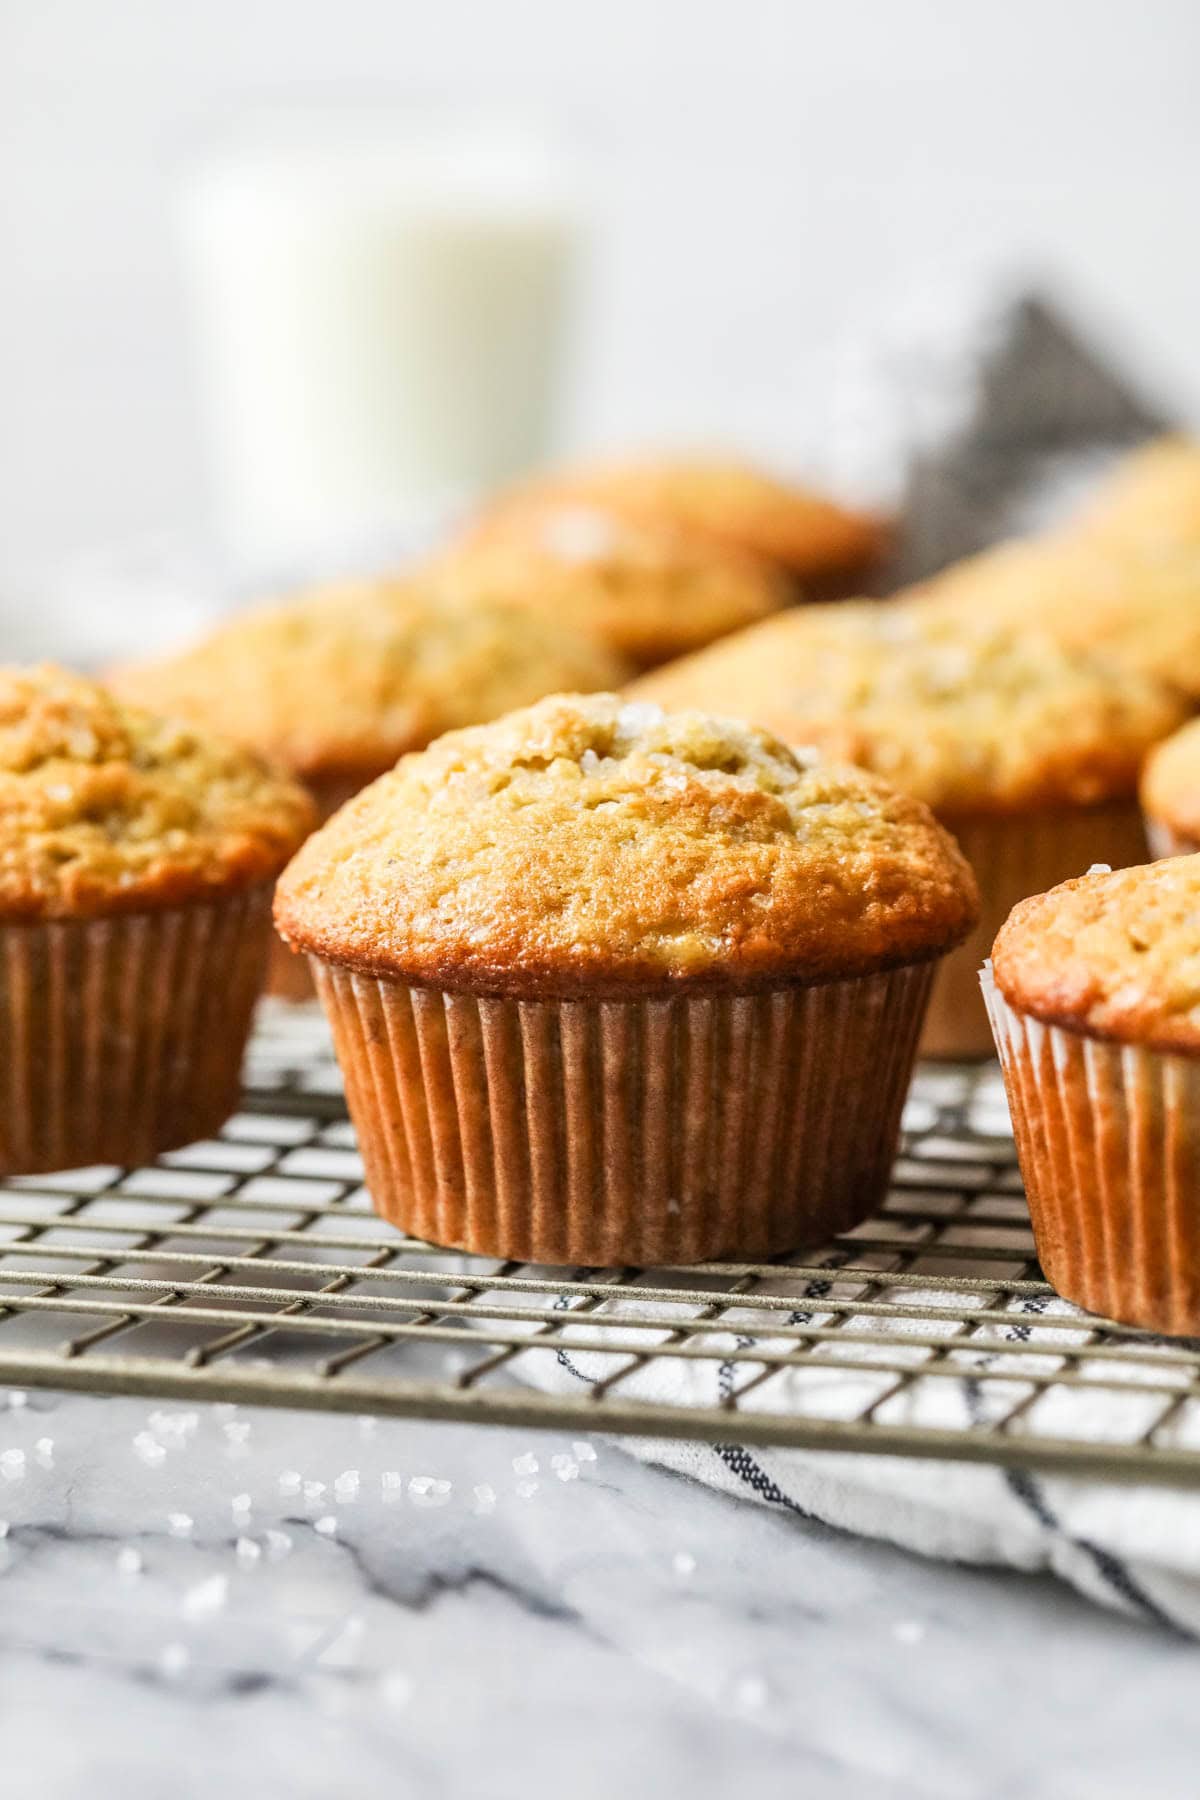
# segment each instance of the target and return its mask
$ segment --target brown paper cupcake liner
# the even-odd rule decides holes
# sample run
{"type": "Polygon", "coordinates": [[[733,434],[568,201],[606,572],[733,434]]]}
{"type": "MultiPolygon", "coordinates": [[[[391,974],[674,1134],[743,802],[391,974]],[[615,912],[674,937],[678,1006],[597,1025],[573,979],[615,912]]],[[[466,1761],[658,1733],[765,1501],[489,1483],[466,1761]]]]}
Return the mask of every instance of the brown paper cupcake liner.
{"type": "Polygon", "coordinates": [[[1012,1007],[996,989],[989,966],[983,972],[983,987],[1001,1061],[1039,1257],[1046,1276],[1061,1295],[1093,1313],[1168,1334],[1200,1335],[1200,1060],[1096,1039],[1060,1026],[1044,1024],[1012,1007]]]}
{"type": "Polygon", "coordinates": [[[943,961],[935,982],[920,1046],[922,1056],[973,1058],[993,1055],[993,1040],[980,990],[978,971],[1013,906],[1026,897],[1043,892],[1099,862],[1118,868],[1147,861],[1147,848],[1139,809],[1133,800],[1091,807],[942,820],[955,836],[977,877],[981,898],[981,919],[975,931],[943,961]]]}
{"type": "Polygon", "coordinates": [[[0,926],[0,1014],[5,1054],[0,1060],[0,1174],[37,1173],[95,1163],[133,1164],[216,1131],[238,1104],[241,1058],[263,977],[270,933],[270,886],[260,886],[215,902],[86,921],[56,921],[0,926]]]}
{"type": "Polygon", "coordinates": [[[877,1206],[886,1188],[933,965],[924,964],[857,979],[743,995],[702,995],[613,1001],[487,999],[363,974],[313,958],[314,973],[332,1028],[373,1202],[382,1216],[417,1237],[494,1256],[551,1264],[646,1264],[774,1254],[857,1224],[877,1206]]]}

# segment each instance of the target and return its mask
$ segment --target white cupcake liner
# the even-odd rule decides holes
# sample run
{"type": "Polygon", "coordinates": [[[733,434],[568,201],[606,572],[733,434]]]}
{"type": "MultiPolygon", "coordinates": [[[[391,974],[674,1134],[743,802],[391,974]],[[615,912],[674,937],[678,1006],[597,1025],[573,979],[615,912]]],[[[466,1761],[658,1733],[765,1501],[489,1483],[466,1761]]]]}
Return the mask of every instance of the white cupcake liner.
{"type": "Polygon", "coordinates": [[[1104,1040],[1035,1019],[1009,1004],[996,987],[989,964],[982,973],[982,987],[1000,1058],[1039,1257],[1046,1276],[1061,1295],[1093,1313],[1171,1335],[1200,1335],[1200,1059],[1104,1040]]]}

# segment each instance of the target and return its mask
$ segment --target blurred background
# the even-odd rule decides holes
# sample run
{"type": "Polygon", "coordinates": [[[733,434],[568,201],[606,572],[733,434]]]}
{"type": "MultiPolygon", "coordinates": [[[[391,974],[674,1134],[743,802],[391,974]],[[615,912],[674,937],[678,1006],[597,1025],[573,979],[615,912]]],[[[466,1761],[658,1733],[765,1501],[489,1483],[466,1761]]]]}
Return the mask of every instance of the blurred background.
{"type": "MultiPolygon", "coordinates": [[[[915,294],[974,270],[1047,283],[1166,408],[1186,419],[1200,412],[1200,262],[1193,229],[1200,160],[1200,10],[1192,0],[840,0],[836,6],[799,0],[608,0],[600,8],[556,0],[203,0],[0,0],[0,624],[11,641],[49,586],[169,546],[200,556],[220,537],[244,565],[280,562],[287,549],[230,517],[230,424],[211,419],[214,391],[260,412],[274,401],[245,396],[278,350],[274,291],[316,293],[310,334],[345,329],[320,272],[339,260],[337,225],[290,263],[294,242],[263,265],[256,214],[212,223],[193,187],[264,116],[373,121],[385,139],[430,116],[469,132],[522,132],[537,148],[512,191],[481,201],[534,233],[507,270],[472,218],[447,252],[423,316],[407,324],[416,366],[430,368],[426,339],[444,326],[441,370],[423,402],[432,412],[479,388],[455,347],[461,293],[512,282],[515,350],[533,357],[537,420],[504,423],[511,396],[491,397],[473,426],[479,470],[496,478],[510,461],[577,447],[649,443],[731,444],[790,466],[834,467],[846,351],[915,294]]],[[[320,172],[292,161],[282,212],[320,189],[320,172]]],[[[271,416],[260,442],[295,443],[297,419],[271,416]]],[[[305,513],[304,482],[326,478],[306,465],[288,500],[305,513]]],[[[462,226],[460,193],[442,200],[462,226]]]]}

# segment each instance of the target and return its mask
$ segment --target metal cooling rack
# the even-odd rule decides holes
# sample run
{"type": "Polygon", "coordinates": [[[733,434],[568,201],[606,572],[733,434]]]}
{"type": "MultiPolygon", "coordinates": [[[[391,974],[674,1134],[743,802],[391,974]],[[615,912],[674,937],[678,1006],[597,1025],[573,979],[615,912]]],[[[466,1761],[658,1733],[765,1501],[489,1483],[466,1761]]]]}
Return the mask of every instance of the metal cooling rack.
{"type": "Polygon", "coordinates": [[[905,1146],[885,1208],[864,1226],[800,1260],[676,1269],[550,1270],[448,1253],[401,1236],[372,1216],[323,1023],[314,1009],[266,1006],[249,1054],[244,1105],[219,1136],[136,1170],[99,1168],[0,1184],[0,1383],[546,1426],[1053,1467],[1131,1479],[1200,1480],[1200,1343],[1160,1340],[1076,1313],[1039,1277],[997,1071],[929,1067],[919,1073],[906,1112],[905,1146]]]}

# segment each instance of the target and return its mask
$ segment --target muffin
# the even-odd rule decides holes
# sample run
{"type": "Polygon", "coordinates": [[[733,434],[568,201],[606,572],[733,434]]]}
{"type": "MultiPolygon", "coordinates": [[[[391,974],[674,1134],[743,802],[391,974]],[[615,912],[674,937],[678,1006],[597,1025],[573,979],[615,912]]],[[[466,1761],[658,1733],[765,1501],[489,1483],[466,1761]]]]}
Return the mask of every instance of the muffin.
{"type": "Polygon", "coordinates": [[[233,745],[121,703],[96,685],[54,667],[0,670],[0,1008],[6,1052],[0,1062],[0,1173],[34,1173],[92,1163],[131,1164],[215,1131],[238,1103],[241,1057],[270,941],[270,897],[275,877],[315,821],[305,792],[233,745]]]}
{"type": "Polygon", "coordinates": [[[984,982],[1004,1075],[1040,1259],[1047,1276],[1062,1295],[1087,1309],[1131,1324],[1169,1333],[1200,1334],[1200,947],[1200,856],[1186,856],[1139,868],[1092,873],[1020,904],[999,934],[984,982]]]}
{"type": "Polygon", "coordinates": [[[1018,540],[1004,543],[956,565],[904,596],[971,623],[1036,629],[1064,645],[1095,652],[1137,673],[1179,687],[1195,705],[1200,702],[1200,546],[1136,546],[1077,537],[1018,540]]]}
{"type": "Polygon", "coordinates": [[[311,958],[330,1020],[374,1204],[385,1217],[418,1236],[490,1255],[561,1264],[687,1262],[734,1254],[764,1256],[854,1225],[884,1194],[925,999],[935,963],[977,920],[975,884],[956,847],[923,806],[862,772],[800,757],[764,732],[697,714],[673,716],[611,696],[556,696],[487,726],[448,735],[368,788],[309,840],[279,883],[276,927],[311,958]]]}
{"type": "Polygon", "coordinates": [[[697,648],[768,615],[791,598],[787,583],[770,564],[700,535],[669,526],[636,522],[585,504],[565,503],[501,516],[492,530],[452,546],[427,572],[455,596],[471,600],[498,599],[572,622],[639,667],[647,667],[697,648]]]}
{"type": "MultiPolygon", "coordinates": [[[[228,736],[305,782],[323,818],[408,751],[422,747],[447,729],[485,720],[562,687],[604,689],[622,678],[627,666],[595,640],[542,613],[488,601],[460,605],[423,582],[375,581],[329,587],[297,600],[233,617],[196,645],[173,656],[113,671],[109,682],[122,695],[228,736]]],[[[305,968],[280,947],[272,966],[271,990],[296,999],[312,994],[305,968]]]]}
{"type": "Polygon", "coordinates": [[[1200,719],[1188,724],[1157,747],[1146,762],[1141,783],[1141,798],[1147,836],[1151,849],[1156,856],[1166,857],[1200,852],[1200,719]]]}
{"type": "Polygon", "coordinates": [[[771,562],[804,586],[842,582],[879,564],[887,544],[883,522],[737,461],[695,456],[593,464],[551,472],[499,495],[474,523],[479,537],[513,529],[515,518],[536,516],[570,505],[588,506],[634,524],[672,528],[693,534],[732,551],[771,562]]]}
{"type": "Polygon", "coordinates": [[[1072,530],[1107,544],[1135,547],[1154,553],[1173,548],[1200,548],[1200,443],[1183,435],[1160,438],[1122,458],[1109,478],[1102,482],[1085,509],[1071,523],[1072,530]]]}
{"type": "Polygon", "coordinates": [[[990,1055],[992,1037],[978,992],[977,967],[1013,903],[1101,860],[1114,864],[1145,860],[1146,850],[1137,801],[1138,769],[1151,746],[1174,729],[1186,714],[1183,699],[1161,685],[1035,634],[969,624],[934,607],[865,602],[792,611],[643,678],[629,692],[665,706],[706,706],[752,719],[794,745],[812,745],[834,757],[862,765],[927,803],[959,841],[979,880],[984,912],[977,936],[942,965],[921,1046],[929,1056],[990,1055]]]}

